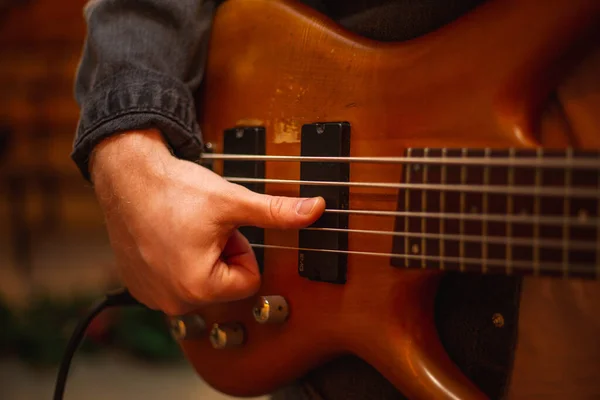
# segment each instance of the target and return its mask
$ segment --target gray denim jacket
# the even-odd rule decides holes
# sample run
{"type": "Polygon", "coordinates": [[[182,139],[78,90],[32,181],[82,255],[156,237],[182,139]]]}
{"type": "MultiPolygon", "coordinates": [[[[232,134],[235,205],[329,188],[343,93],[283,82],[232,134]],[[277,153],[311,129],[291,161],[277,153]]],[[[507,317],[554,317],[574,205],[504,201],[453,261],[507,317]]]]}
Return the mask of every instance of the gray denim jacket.
{"type": "Polygon", "coordinates": [[[75,81],[75,95],[81,111],[71,157],[89,181],[88,160],[92,150],[103,139],[118,132],[152,127],[160,129],[168,142],[175,156],[190,160],[197,160],[202,148],[202,140],[196,118],[193,94],[197,89],[202,80],[211,23],[218,0],[93,0],[86,7],[84,13],[87,24],[87,35],[75,81]]]}

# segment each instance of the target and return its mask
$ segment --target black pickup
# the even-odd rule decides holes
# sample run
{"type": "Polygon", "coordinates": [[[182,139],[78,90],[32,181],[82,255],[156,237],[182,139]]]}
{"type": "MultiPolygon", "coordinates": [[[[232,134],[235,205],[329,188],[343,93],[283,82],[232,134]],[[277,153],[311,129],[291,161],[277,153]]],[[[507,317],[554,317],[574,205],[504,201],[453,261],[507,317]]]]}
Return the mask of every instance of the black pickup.
{"type": "MultiPolygon", "coordinates": [[[[262,127],[236,127],[225,131],[224,135],[223,154],[266,155],[266,140],[265,129],[262,127]]],[[[230,177],[256,178],[265,179],[265,162],[258,160],[224,160],[223,175],[230,177]]],[[[239,229],[242,234],[248,239],[250,243],[264,244],[264,229],[256,227],[246,226],[239,229]]],[[[260,193],[265,193],[265,184],[263,182],[241,183],[240,184],[255,192],[260,193]]],[[[262,274],[264,261],[264,249],[260,248],[254,248],[255,255],[259,266],[260,271],[262,274]]]]}
{"type": "MultiPolygon", "coordinates": [[[[348,239],[348,232],[340,232],[305,230],[299,230],[299,248],[334,250],[339,252],[330,252],[303,250],[299,251],[298,269],[300,276],[317,281],[342,284],[346,282],[348,239]]],[[[330,123],[304,125],[302,129],[301,142],[301,156],[338,157],[348,157],[350,149],[350,124],[343,122],[334,122],[330,123]]],[[[300,180],[305,181],[323,181],[348,182],[350,177],[349,163],[343,162],[301,162],[300,180]]],[[[349,200],[349,186],[300,185],[300,197],[322,196],[325,200],[328,209],[347,209],[349,200]]],[[[344,229],[348,229],[348,214],[326,213],[311,226],[314,227],[344,229]]]]}

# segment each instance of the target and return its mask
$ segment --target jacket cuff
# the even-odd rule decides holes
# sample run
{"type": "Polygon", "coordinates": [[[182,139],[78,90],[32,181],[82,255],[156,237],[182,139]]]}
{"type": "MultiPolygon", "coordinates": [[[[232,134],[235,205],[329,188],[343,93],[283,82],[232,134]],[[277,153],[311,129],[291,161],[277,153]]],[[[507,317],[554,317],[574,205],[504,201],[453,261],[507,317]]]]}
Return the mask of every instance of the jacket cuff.
{"type": "Polygon", "coordinates": [[[96,84],[82,103],[79,123],[71,157],[86,180],[90,181],[89,160],[94,147],[103,140],[111,136],[125,131],[155,128],[160,130],[175,156],[186,160],[198,161],[202,150],[202,143],[196,117],[194,100],[191,92],[182,82],[153,71],[143,70],[123,70],[96,84]]]}

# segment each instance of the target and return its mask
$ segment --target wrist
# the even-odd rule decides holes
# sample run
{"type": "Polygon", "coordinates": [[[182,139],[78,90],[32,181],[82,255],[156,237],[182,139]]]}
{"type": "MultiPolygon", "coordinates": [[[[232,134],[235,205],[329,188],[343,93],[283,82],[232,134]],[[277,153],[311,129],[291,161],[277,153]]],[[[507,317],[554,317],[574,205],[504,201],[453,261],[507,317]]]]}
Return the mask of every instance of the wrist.
{"type": "Polygon", "coordinates": [[[167,144],[158,130],[152,129],[147,130],[131,131],[109,137],[98,144],[93,151],[90,157],[89,165],[90,175],[94,184],[105,175],[111,175],[117,172],[133,171],[138,170],[147,170],[156,166],[157,161],[161,160],[163,161],[173,158],[167,144]]]}
{"type": "Polygon", "coordinates": [[[175,159],[172,155],[164,139],[158,130],[152,129],[148,130],[130,131],[109,137],[98,144],[92,153],[89,164],[90,176],[97,194],[105,196],[109,194],[136,187],[142,188],[152,179],[158,178],[165,174],[165,165],[175,159]]]}

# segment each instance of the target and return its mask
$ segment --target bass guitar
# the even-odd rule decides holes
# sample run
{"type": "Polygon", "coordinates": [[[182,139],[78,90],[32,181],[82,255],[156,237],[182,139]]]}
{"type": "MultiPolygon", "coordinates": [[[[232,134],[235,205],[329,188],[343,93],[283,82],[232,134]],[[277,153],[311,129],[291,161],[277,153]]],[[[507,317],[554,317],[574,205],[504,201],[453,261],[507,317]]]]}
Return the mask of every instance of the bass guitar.
{"type": "MultiPolygon", "coordinates": [[[[266,394],[340,354],[353,354],[365,360],[410,399],[482,399],[486,395],[456,366],[442,346],[433,319],[433,305],[441,276],[450,273],[526,276],[525,291],[537,285],[575,284],[588,289],[600,276],[600,116],[577,108],[587,99],[598,98],[598,84],[571,96],[568,111],[554,107],[557,88],[599,42],[600,2],[596,0],[492,0],[432,33],[402,43],[381,43],[353,34],[317,12],[290,0],[229,0],[218,8],[211,34],[208,63],[200,99],[199,119],[206,146],[201,162],[231,181],[263,193],[288,196],[324,196],[328,207],[319,222],[302,230],[286,231],[240,228],[253,245],[262,269],[260,293],[246,300],[208,306],[170,321],[184,353],[199,375],[216,389],[236,397],[266,394]],[[567,111],[579,117],[577,125],[565,123],[567,111]]],[[[587,366],[598,373],[600,365],[587,366]]]]}

